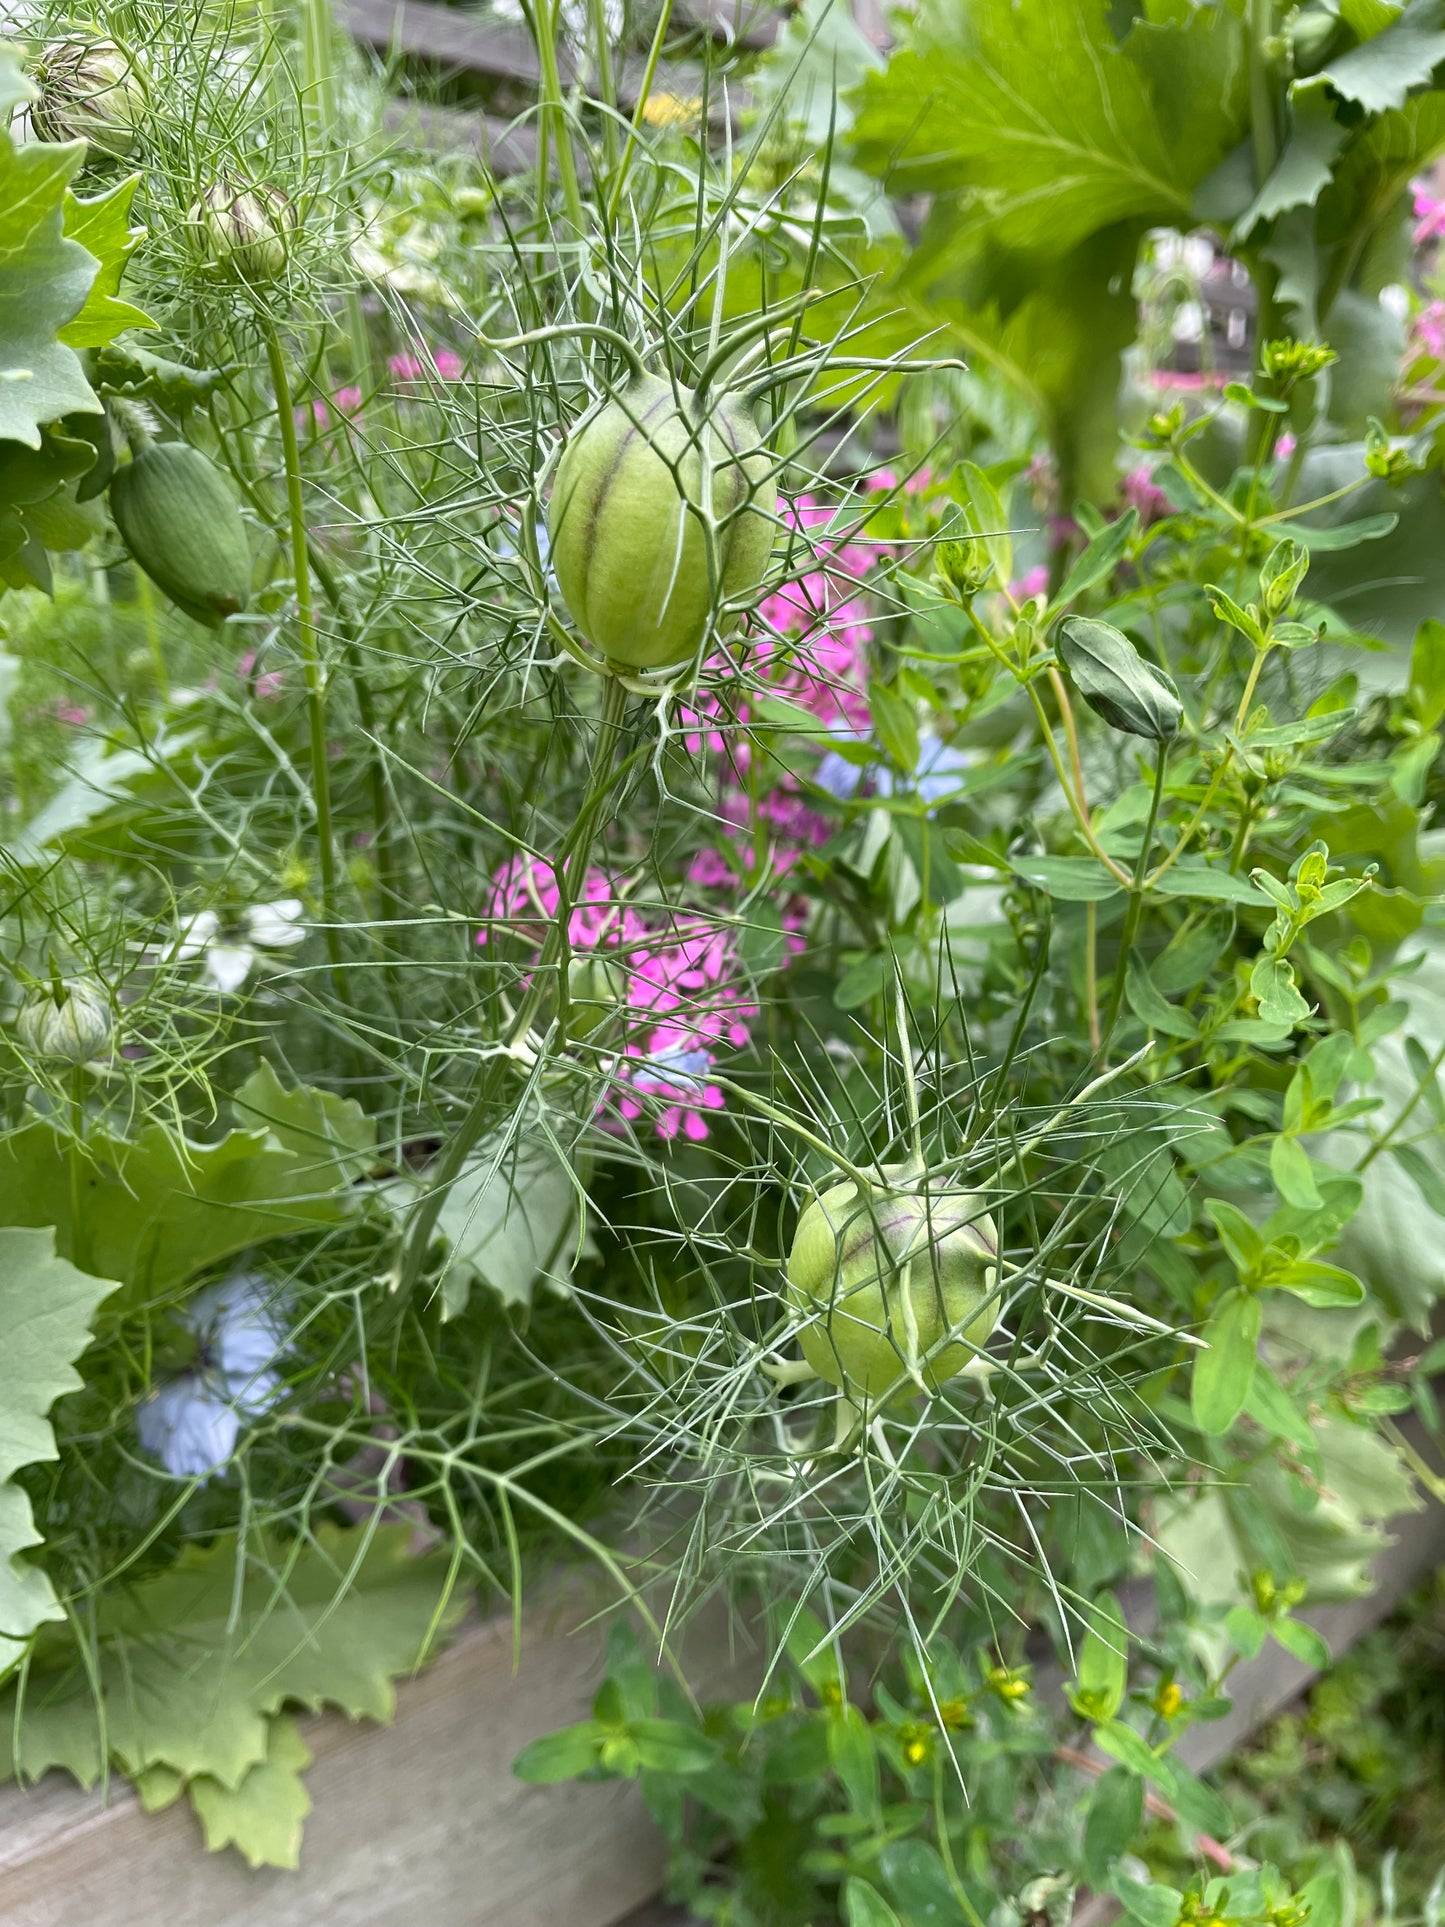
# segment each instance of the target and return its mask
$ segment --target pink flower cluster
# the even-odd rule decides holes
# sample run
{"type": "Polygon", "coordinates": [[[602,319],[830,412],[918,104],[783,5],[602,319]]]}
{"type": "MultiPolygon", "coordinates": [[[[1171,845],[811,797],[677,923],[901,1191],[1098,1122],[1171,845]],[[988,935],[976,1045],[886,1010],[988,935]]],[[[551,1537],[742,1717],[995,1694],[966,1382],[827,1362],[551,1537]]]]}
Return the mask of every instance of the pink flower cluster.
{"type": "MultiPolygon", "coordinates": [[[[391,356],[387,364],[390,375],[400,383],[413,383],[432,378],[448,382],[462,379],[464,363],[460,355],[450,349],[437,349],[424,361],[414,353],[404,352],[391,356]]],[[[354,384],[336,389],[328,401],[316,397],[295,410],[297,428],[322,433],[331,423],[334,414],[346,420],[360,414],[364,399],[363,390],[354,384]]]]}
{"type": "MultiPolygon", "coordinates": [[[[723,1107],[723,1092],[709,1077],[719,1047],[741,1048],[751,1040],[747,1021],[758,1013],[739,986],[731,933],[695,911],[649,905],[644,913],[630,904],[618,883],[603,867],[590,867],[568,919],[568,941],[574,956],[596,955],[613,967],[622,1038],[614,1068],[616,1088],[610,1100],[618,1117],[631,1121],[651,1111],[662,1138],[704,1139],[709,1133],[703,1112],[723,1107]]],[[[484,948],[499,924],[528,940],[539,950],[560,906],[559,880],[551,863],[518,854],[495,873],[485,924],[475,939],[484,948]]]]}
{"type": "Polygon", "coordinates": [[[1445,360],[1445,302],[1436,301],[1428,304],[1414,316],[1411,326],[1411,347],[1438,361],[1445,360]]]}
{"type": "Polygon", "coordinates": [[[1445,237],[1445,199],[1434,198],[1425,187],[1417,184],[1414,191],[1413,206],[1416,222],[1412,236],[1413,244],[1418,247],[1445,237]]]}
{"type": "MultiPolygon", "coordinates": [[[[871,721],[867,696],[868,650],[874,635],[867,602],[867,579],[887,546],[861,535],[858,509],[835,511],[809,495],[784,504],[782,519],[804,549],[800,573],[759,605],[747,657],[750,675],[763,685],[761,695],[776,696],[812,714],[829,733],[847,742],[867,737],[871,721]]],[[[745,730],[732,734],[723,727],[730,718],[745,726],[752,718],[752,705],[745,697],[726,708],[716,688],[703,691],[693,709],[682,712],[688,746],[695,754],[705,747],[726,760],[718,808],[723,821],[741,830],[749,826],[752,807],[748,779],[754,751],[745,730]]],[[[774,772],[756,807],[771,835],[774,868],[782,874],[795,865],[804,849],[822,845],[832,831],[828,819],[807,803],[801,781],[790,772],[774,772]]],[[[725,862],[713,851],[702,851],[695,860],[688,880],[703,888],[734,880],[725,862]]],[[[897,485],[889,471],[881,471],[870,480],[874,490],[897,485]]],[[[726,670],[721,656],[711,667],[726,670]]]]}

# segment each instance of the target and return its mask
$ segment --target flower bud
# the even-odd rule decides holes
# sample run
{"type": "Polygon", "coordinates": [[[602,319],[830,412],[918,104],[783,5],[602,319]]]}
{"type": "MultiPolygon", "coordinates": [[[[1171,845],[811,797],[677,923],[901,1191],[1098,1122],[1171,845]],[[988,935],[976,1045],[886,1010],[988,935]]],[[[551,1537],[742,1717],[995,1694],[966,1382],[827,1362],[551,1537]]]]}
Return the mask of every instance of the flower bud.
{"type": "Polygon", "coordinates": [[[234,181],[220,180],[207,189],[190,211],[189,219],[195,230],[200,254],[207,263],[223,273],[255,284],[276,279],[285,269],[290,235],[296,225],[295,210],[280,191],[266,186],[238,186],[234,181]]]}
{"type": "Polygon", "coordinates": [[[1061,627],[1057,651],[1085,702],[1113,728],[1163,743],[1174,740],[1183,721],[1183,706],[1170,676],[1143,659],[1128,637],[1111,625],[1095,619],[1071,617],[1061,627]]]}
{"type": "Polygon", "coordinates": [[[80,979],[63,986],[58,1000],[50,990],[36,996],[21,1009],[15,1026],[22,1046],[35,1057],[56,1060],[74,1066],[84,1065],[102,1053],[110,1040],[113,1024],[109,1005],[97,986],[80,979]]]}
{"type": "Polygon", "coordinates": [[[54,43],[45,49],[35,70],[40,91],[30,110],[30,123],[40,140],[61,142],[84,138],[97,152],[121,159],[134,151],[144,114],[144,89],[134,64],[113,41],[76,39],[54,43]]]}
{"type": "Polygon", "coordinates": [[[993,564],[984,543],[974,536],[964,541],[949,541],[939,544],[936,553],[937,575],[944,592],[959,602],[966,602],[987,587],[994,574],[993,564]]]}
{"type": "Polygon", "coordinates": [[[798,1333],[804,1356],[817,1374],[856,1400],[877,1401],[917,1371],[932,1390],[964,1369],[996,1326],[997,1230],[980,1197],[909,1179],[905,1167],[891,1167],[883,1172],[890,1185],[863,1195],[852,1180],[833,1186],[807,1206],[798,1223],[787,1265],[787,1298],[810,1321],[798,1333]]]}
{"type": "MultiPolygon", "coordinates": [[[[714,607],[743,598],[761,582],[771,554],[776,493],[770,461],[747,403],[725,395],[703,404],[655,375],[640,374],[569,439],[559,464],[548,513],[551,558],[561,592],[584,637],[610,661],[631,670],[681,664],[698,650],[714,607]],[[710,581],[704,514],[715,528],[715,581],[710,581]]],[[[724,629],[741,619],[735,608],[720,616],[724,629]]]]}

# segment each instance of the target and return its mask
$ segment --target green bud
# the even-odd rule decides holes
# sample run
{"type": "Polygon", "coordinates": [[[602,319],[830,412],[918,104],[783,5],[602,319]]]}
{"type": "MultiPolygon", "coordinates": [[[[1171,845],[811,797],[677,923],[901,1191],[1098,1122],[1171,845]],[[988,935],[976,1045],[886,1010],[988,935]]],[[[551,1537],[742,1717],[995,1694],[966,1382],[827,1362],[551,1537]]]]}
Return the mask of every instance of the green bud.
{"type": "Polygon", "coordinates": [[[1309,568],[1309,554],[1300,544],[1288,539],[1275,544],[1262,567],[1260,579],[1263,605],[1266,614],[1271,618],[1284,615],[1291,605],[1309,568]]]}
{"type": "Polygon", "coordinates": [[[1374,478],[1383,480],[1392,485],[1400,484],[1417,471],[1417,466],[1405,449],[1392,447],[1388,436],[1381,423],[1374,418],[1370,418],[1365,439],[1365,466],[1368,473],[1374,478]]]}
{"type": "Polygon", "coordinates": [[[632,670],[684,664],[702,644],[716,603],[733,604],[721,618],[726,629],[742,619],[739,602],[758,587],[767,569],[773,543],[776,490],[771,460],[746,401],[725,395],[703,403],[666,380],[643,372],[570,436],[559,463],[548,512],[551,557],[561,592],[583,636],[610,661],[632,670]],[[716,582],[710,581],[705,513],[714,526],[716,582]]]}
{"type": "Polygon", "coordinates": [[[22,1046],[34,1056],[79,1067],[101,1054],[109,1042],[113,1028],[110,1006],[97,986],[80,979],[53,991],[46,991],[31,999],[20,1011],[15,1028],[22,1046]]]}
{"type": "Polygon", "coordinates": [[[1085,702],[1114,728],[1161,743],[1172,741],[1182,724],[1183,707],[1176,688],[1168,673],[1146,662],[1123,632],[1097,619],[1070,617],[1062,624],[1057,651],[1085,702]]]}
{"type": "Polygon", "coordinates": [[[1281,338],[1263,343],[1260,361],[1262,373],[1284,388],[1290,388],[1317,375],[1338,359],[1336,351],[1324,343],[1302,341],[1292,338],[1281,338]]]}
{"type": "Polygon", "coordinates": [[[122,159],[134,152],[145,113],[143,80],[131,59],[110,39],[74,39],[51,44],[43,52],[35,70],[40,92],[30,109],[31,125],[41,140],[60,142],[83,139],[98,153],[122,159]]]}
{"type": "Polygon", "coordinates": [[[905,1167],[885,1167],[888,1186],[862,1195],[852,1180],[831,1187],[806,1207],[798,1223],[787,1265],[787,1298],[809,1321],[798,1334],[805,1358],[819,1376],[856,1400],[876,1401],[907,1382],[912,1369],[933,1389],[965,1369],[997,1323],[997,1230],[980,1197],[913,1178],[905,1167]]]}
{"type": "Polygon", "coordinates": [[[285,269],[289,249],[289,238],[297,223],[294,208],[278,190],[264,186],[244,186],[222,179],[206,189],[188,216],[200,259],[217,272],[256,284],[276,279],[285,269]]]}
{"type": "Polygon", "coordinates": [[[944,593],[963,604],[987,588],[994,575],[994,569],[985,544],[975,536],[963,541],[947,541],[939,544],[935,553],[936,569],[935,578],[944,593]]]}

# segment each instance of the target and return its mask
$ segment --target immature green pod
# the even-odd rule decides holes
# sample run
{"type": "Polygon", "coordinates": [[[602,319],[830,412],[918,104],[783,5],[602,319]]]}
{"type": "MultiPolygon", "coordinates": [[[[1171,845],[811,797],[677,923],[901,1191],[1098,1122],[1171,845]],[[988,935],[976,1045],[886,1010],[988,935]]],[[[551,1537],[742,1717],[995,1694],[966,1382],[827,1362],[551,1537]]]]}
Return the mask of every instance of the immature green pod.
{"type": "MultiPolygon", "coordinates": [[[[744,599],[763,579],[771,552],[777,495],[770,462],[747,402],[724,395],[703,404],[662,378],[640,373],[569,440],[559,464],[548,514],[551,560],[563,595],[585,639],[612,662],[634,670],[681,664],[698,650],[713,605],[744,599]],[[716,528],[715,583],[710,582],[704,514],[716,528]]],[[[731,627],[742,615],[736,607],[722,618],[731,627]]]]}
{"type": "Polygon", "coordinates": [[[60,142],[84,138],[96,152],[122,159],[134,151],[145,112],[144,88],[132,60],[110,39],[80,39],[55,42],[44,49],[35,69],[40,91],[30,110],[31,127],[42,140],[60,142]]]}
{"type": "Polygon", "coordinates": [[[109,489],[110,506],[118,529],[133,559],[169,598],[196,620],[214,627],[244,608],[250,596],[252,565],[245,526],[235,498],[218,468],[200,451],[185,442],[147,442],[131,462],[116,471],[109,489]]]}
{"type": "Polygon", "coordinates": [[[62,987],[60,1001],[48,990],[37,995],[21,1009],[15,1026],[21,1043],[33,1056],[80,1067],[102,1053],[109,1042],[113,1027],[110,1006],[98,988],[81,979],[62,987]]]}
{"type": "Polygon", "coordinates": [[[216,271],[256,284],[276,279],[285,269],[289,248],[289,238],[296,225],[295,210],[280,191],[266,186],[242,186],[224,179],[207,188],[190,211],[189,217],[202,261],[216,271]]]}
{"type": "Polygon", "coordinates": [[[915,1367],[932,1390],[967,1366],[997,1324],[998,1233],[978,1196],[909,1180],[902,1166],[883,1173],[889,1187],[862,1195],[852,1180],[833,1186],[806,1206],[797,1226],[787,1265],[787,1293],[794,1308],[810,1320],[798,1333],[805,1358],[818,1375],[856,1400],[875,1401],[908,1382],[915,1367]]]}

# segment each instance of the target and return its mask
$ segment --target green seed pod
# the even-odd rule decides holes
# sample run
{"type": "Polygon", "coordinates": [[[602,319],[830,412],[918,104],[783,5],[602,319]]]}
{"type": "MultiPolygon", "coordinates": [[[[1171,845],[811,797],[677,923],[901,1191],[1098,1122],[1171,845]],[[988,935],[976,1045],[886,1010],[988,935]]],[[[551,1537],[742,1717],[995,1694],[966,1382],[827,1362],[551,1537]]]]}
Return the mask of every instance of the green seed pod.
{"type": "MultiPolygon", "coordinates": [[[[705,506],[716,528],[717,603],[736,601],[758,586],[765,573],[772,547],[776,487],[748,404],[724,395],[704,407],[657,376],[640,374],[571,438],[559,463],[548,514],[551,557],[561,591],[584,637],[612,662],[634,670],[680,664],[695,653],[705,634],[712,601],[704,526],[699,513],[705,506]]],[[[741,618],[735,610],[722,619],[728,627],[741,618]]]]}
{"type": "Polygon", "coordinates": [[[793,1307],[813,1320],[798,1333],[804,1356],[819,1376],[857,1400],[877,1401],[905,1379],[911,1362],[921,1367],[924,1381],[933,1390],[966,1367],[998,1322],[997,1302],[988,1302],[997,1285],[997,1229],[978,1196],[908,1182],[905,1167],[885,1168],[884,1177],[900,1186],[862,1196],[852,1180],[835,1185],[807,1206],[798,1223],[787,1265],[787,1294],[793,1307]]]}
{"type": "Polygon", "coordinates": [[[237,503],[220,471],[203,453],[184,442],[148,442],[142,446],[132,461],[117,470],[108,492],[112,514],[131,557],[184,612],[212,627],[245,608],[250,595],[252,566],[245,526],[237,503]]]}
{"type": "Polygon", "coordinates": [[[286,197],[274,188],[242,186],[223,179],[207,189],[190,211],[189,217],[202,261],[219,272],[254,284],[275,280],[285,269],[289,248],[289,238],[296,225],[296,213],[286,197]]]}
{"type": "Polygon", "coordinates": [[[98,988],[80,979],[62,987],[60,1002],[49,990],[35,997],[21,1009],[15,1027],[23,1047],[34,1056],[80,1067],[104,1052],[113,1030],[110,1006],[98,988]]]}
{"type": "Polygon", "coordinates": [[[40,91],[30,110],[31,125],[41,140],[60,142],[83,139],[97,152],[121,159],[134,152],[145,113],[144,88],[134,64],[113,41],[74,39],[51,44],[42,53],[35,72],[40,91]]]}

